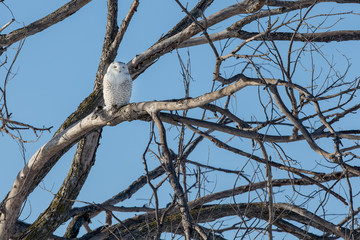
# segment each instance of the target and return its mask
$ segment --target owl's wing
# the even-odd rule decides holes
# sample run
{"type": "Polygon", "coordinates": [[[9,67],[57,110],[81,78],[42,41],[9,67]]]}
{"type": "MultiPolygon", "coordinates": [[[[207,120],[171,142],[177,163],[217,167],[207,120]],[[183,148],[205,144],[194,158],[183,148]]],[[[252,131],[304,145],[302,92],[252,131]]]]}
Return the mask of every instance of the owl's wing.
{"type": "Polygon", "coordinates": [[[103,94],[105,109],[110,109],[113,104],[113,87],[109,78],[109,75],[105,74],[104,78],[103,79],[103,94]]]}
{"type": "Polygon", "coordinates": [[[105,89],[113,87],[112,86],[111,82],[108,80],[110,80],[108,75],[106,73],[103,79],[103,88],[105,89]]]}

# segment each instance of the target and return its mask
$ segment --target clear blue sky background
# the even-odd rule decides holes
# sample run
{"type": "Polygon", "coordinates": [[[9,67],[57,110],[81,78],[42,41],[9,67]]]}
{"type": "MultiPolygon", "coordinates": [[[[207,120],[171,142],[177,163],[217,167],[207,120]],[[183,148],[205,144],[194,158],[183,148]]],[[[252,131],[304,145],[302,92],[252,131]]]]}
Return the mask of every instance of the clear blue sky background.
{"type": "MultiPolygon", "coordinates": [[[[24,122],[37,126],[54,126],[52,133],[45,132],[37,142],[26,144],[25,160],[27,161],[38,148],[48,141],[59,126],[77,107],[82,100],[92,92],[104,36],[106,20],[106,1],[97,0],[90,3],[74,15],[42,32],[27,39],[13,70],[16,74],[9,83],[7,89],[7,98],[9,110],[13,113],[13,120],[24,122]]],[[[144,172],[141,157],[148,140],[149,122],[134,121],[130,123],[126,122],[114,127],[105,127],[103,133],[95,164],[78,200],[100,203],[127,186],[144,172]]],[[[140,5],[119,49],[117,60],[127,62],[148,48],[177,23],[184,15],[174,1],[140,1],[140,5]]],[[[132,102],[179,98],[184,96],[178,60],[175,51],[163,57],[134,82],[132,102]]],[[[58,163],[40,185],[30,197],[21,217],[28,217],[27,221],[31,222],[43,211],[53,196],[51,192],[56,193],[66,175],[72,160],[74,149],[71,149],[58,163]]],[[[10,189],[16,175],[23,166],[24,162],[18,143],[7,135],[2,135],[0,139],[1,160],[0,189],[0,196],[2,200],[10,189]]],[[[42,0],[30,1],[23,0],[19,1],[5,1],[17,20],[4,33],[30,23],[50,13],[67,2],[42,0]]],[[[201,85],[211,81],[214,61],[213,55],[208,46],[191,49],[192,73],[195,80],[194,85],[204,87],[194,88],[190,96],[195,97],[209,90],[211,84],[201,85]]],[[[204,163],[211,161],[215,165],[232,169],[240,169],[242,165],[235,156],[213,148],[211,143],[206,142],[192,159],[204,163]],[[217,161],[220,156],[228,161],[217,161]]],[[[343,54],[354,59],[358,53],[359,44],[349,41],[346,48],[341,49],[343,54]]],[[[130,206],[147,204],[149,200],[141,197],[150,195],[144,191],[131,201],[126,201],[122,205],[130,206]]],[[[8,9],[0,3],[0,27],[12,18],[8,9]]],[[[215,175],[212,180],[217,187],[231,188],[235,178],[218,180],[215,175]]],[[[131,1],[119,1],[119,21],[125,16],[131,1]]],[[[254,109],[248,96],[239,99],[239,105],[244,108],[254,109]]],[[[206,13],[208,15],[220,9],[220,4],[216,2],[206,13]]],[[[349,29],[357,27],[354,21],[338,25],[349,29]]],[[[35,140],[34,134],[24,133],[24,139],[35,140]]],[[[352,126],[358,127],[358,123],[349,120],[346,130],[352,126]]],[[[346,65],[343,58],[337,65],[341,70],[346,65]]],[[[339,5],[329,4],[329,12],[334,6],[338,12],[339,5]]],[[[11,60],[15,50],[6,52],[11,60]]],[[[326,49],[332,48],[336,54],[335,44],[331,44],[326,49]]],[[[227,25],[221,24],[214,29],[223,29],[227,25]]],[[[5,71],[1,68],[0,73],[4,79],[5,71]]],[[[227,6],[237,1],[226,1],[227,6]]],[[[232,69],[228,69],[227,74],[231,74],[232,69]]],[[[183,50],[184,61],[187,56],[183,50]]],[[[304,157],[302,151],[297,155],[304,157]]],[[[254,88],[255,99],[258,99],[254,88]]],[[[17,44],[11,46],[16,48],[17,44]]]]}

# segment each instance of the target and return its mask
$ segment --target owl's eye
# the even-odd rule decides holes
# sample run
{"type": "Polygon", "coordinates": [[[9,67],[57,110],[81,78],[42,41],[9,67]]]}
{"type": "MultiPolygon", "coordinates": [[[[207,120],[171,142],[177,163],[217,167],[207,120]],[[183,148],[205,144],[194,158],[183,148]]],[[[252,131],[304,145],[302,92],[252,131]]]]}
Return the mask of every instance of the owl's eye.
{"type": "Polygon", "coordinates": [[[118,68],[116,65],[114,67],[115,69],[118,68]]]}

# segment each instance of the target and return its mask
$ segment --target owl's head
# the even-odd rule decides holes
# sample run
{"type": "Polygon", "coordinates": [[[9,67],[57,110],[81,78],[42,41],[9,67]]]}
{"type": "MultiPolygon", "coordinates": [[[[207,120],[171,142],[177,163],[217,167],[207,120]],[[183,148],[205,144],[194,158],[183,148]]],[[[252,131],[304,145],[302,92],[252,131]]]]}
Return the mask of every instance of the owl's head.
{"type": "Polygon", "coordinates": [[[129,72],[128,68],[126,64],[122,62],[118,62],[116,61],[112,63],[109,65],[108,72],[109,70],[118,72],[123,73],[127,73],[129,72]]]}

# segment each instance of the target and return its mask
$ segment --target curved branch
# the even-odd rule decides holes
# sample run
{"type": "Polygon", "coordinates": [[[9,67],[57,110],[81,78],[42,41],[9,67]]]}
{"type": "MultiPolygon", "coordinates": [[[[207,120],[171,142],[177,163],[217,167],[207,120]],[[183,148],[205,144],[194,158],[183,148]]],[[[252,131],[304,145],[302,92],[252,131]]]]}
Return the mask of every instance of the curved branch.
{"type": "MultiPolygon", "coordinates": [[[[138,55],[128,63],[129,69],[131,74],[134,79],[150,66],[153,62],[161,56],[177,48],[184,41],[201,32],[201,29],[194,22],[192,24],[182,31],[166,39],[161,41],[154,45],[144,52],[138,55]]],[[[264,4],[266,2],[262,0],[244,0],[241,2],[233,5],[223,9],[209,16],[205,19],[198,21],[199,25],[210,27],[224,20],[236,15],[249,13],[258,11],[264,4]]]]}
{"type": "MultiPolygon", "coordinates": [[[[284,135],[278,136],[276,135],[262,134],[255,131],[242,130],[240,129],[207,121],[187,117],[183,117],[173,114],[161,113],[162,120],[166,122],[177,126],[179,122],[180,123],[202,127],[230,134],[236,136],[242,137],[255,140],[259,140],[267,142],[279,143],[284,142],[292,142],[302,140],[306,140],[305,135],[299,135],[295,137],[291,135],[284,135]]],[[[341,131],[335,132],[338,137],[350,139],[360,140],[360,136],[350,135],[351,134],[359,134],[360,130],[352,130],[350,131],[341,131]]],[[[311,133],[312,138],[317,139],[327,137],[333,137],[333,134],[329,132],[322,132],[318,133],[311,133]]]]}
{"type": "MultiPolygon", "coordinates": [[[[244,40],[251,38],[254,38],[254,40],[263,41],[268,41],[272,40],[281,41],[289,41],[312,42],[330,42],[334,41],[339,42],[347,41],[360,40],[360,31],[356,30],[344,30],[324,32],[306,33],[295,33],[287,32],[270,32],[264,35],[260,36],[258,32],[249,32],[241,30],[237,31],[231,31],[227,29],[220,32],[208,35],[211,41],[218,41],[231,38],[238,38],[244,40]]],[[[192,38],[182,43],[178,48],[185,48],[205,44],[209,42],[204,36],[200,37],[192,38]]]]}
{"type": "Polygon", "coordinates": [[[172,36],[183,30],[193,23],[191,17],[193,17],[196,19],[204,14],[204,11],[212,4],[214,0],[202,0],[197,3],[197,5],[190,11],[190,15],[187,15],[174,26],[167,34],[160,38],[159,42],[172,36]]]}
{"type": "MultiPolygon", "coordinates": [[[[312,0],[307,0],[295,1],[269,0],[267,3],[268,6],[272,6],[287,7],[292,6],[290,7],[296,6],[304,8],[309,6],[313,4],[315,2],[312,0]]],[[[346,3],[360,3],[358,0],[317,0],[318,3],[325,2],[346,3]]]]}
{"type": "MultiPolygon", "coordinates": [[[[66,221],[71,217],[79,216],[83,216],[88,214],[92,217],[98,214],[105,209],[109,209],[116,204],[130,198],[135,193],[144,186],[146,185],[147,181],[147,176],[151,180],[163,175],[165,171],[162,166],[160,166],[149,172],[148,176],[144,175],[140,177],[131,184],[124,190],[120,192],[111,198],[107,200],[100,204],[94,204],[82,207],[77,208],[73,208],[69,213],[66,219],[66,221]]],[[[77,228],[81,227],[81,223],[80,225],[75,222],[67,228],[77,228]]]]}
{"type": "MultiPolygon", "coordinates": [[[[348,229],[338,227],[308,211],[306,209],[285,203],[274,203],[274,220],[273,224],[286,232],[299,236],[305,237],[305,239],[325,239],[314,234],[300,230],[292,225],[283,220],[285,219],[293,221],[313,227],[323,232],[337,235],[335,236],[345,238],[348,229]]],[[[224,204],[208,205],[204,205],[192,209],[191,213],[193,217],[199,223],[215,221],[222,218],[232,216],[239,216],[249,218],[255,218],[266,221],[268,217],[268,209],[266,201],[257,203],[224,204]]],[[[78,239],[104,239],[109,236],[121,236],[122,239],[133,239],[133,237],[140,238],[146,236],[152,236],[156,230],[156,221],[154,217],[147,214],[142,214],[126,220],[112,226],[95,230],[78,239]]],[[[181,219],[179,211],[175,211],[164,219],[162,231],[184,235],[184,230],[179,226],[181,219]]]]}
{"type": "MultiPolygon", "coordinates": [[[[240,186],[230,189],[207,195],[196,199],[188,203],[190,208],[200,207],[205,204],[210,203],[214,201],[234,196],[245,193],[259,189],[265,189],[267,182],[263,181],[261,182],[251,183],[251,184],[240,186]]],[[[306,177],[290,179],[273,179],[270,184],[274,187],[293,186],[291,185],[305,186],[314,185],[314,181],[320,183],[332,181],[346,178],[345,174],[341,172],[335,172],[328,174],[319,174],[319,176],[311,177],[311,178],[301,174],[306,177]]],[[[345,200],[340,196],[334,196],[343,202],[345,200]]],[[[301,171],[295,172],[297,171],[290,171],[298,175],[301,171]]],[[[350,177],[358,177],[351,173],[350,177]]],[[[329,191],[326,188],[325,191],[329,191]]],[[[323,189],[326,187],[322,187],[323,189]]]]}
{"type": "Polygon", "coordinates": [[[281,98],[277,90],[276,86],[269,86],[270,90],[275,101],[277,105],[285,116],[293,123],[296,128],[300,130],[300,131],[311,148],[316,152],[325,157],[329,159],[333,159],[334,155],[327,152],[319,147],[314,141],[311,135],[310,134],[298,119],[294,116],[292,114],[287,108],[281,98]]]}

